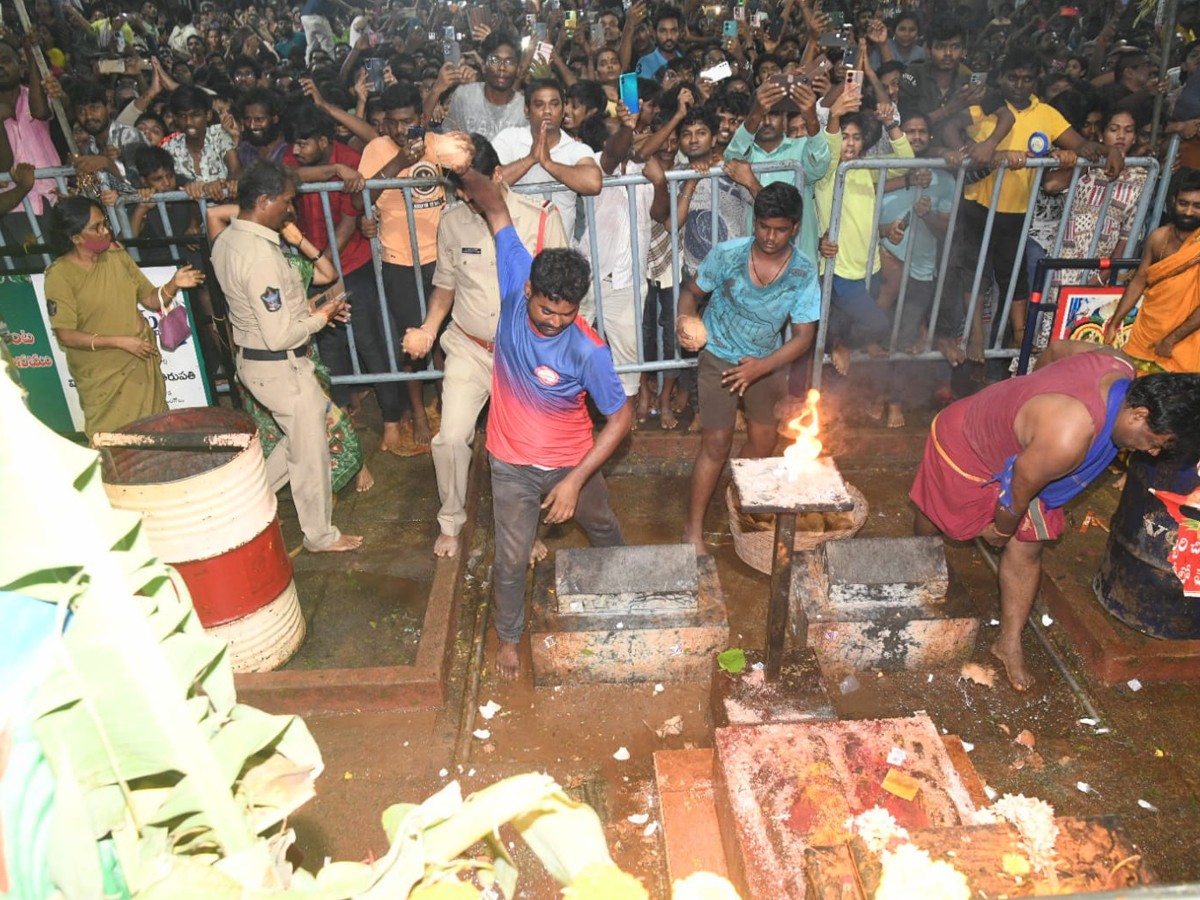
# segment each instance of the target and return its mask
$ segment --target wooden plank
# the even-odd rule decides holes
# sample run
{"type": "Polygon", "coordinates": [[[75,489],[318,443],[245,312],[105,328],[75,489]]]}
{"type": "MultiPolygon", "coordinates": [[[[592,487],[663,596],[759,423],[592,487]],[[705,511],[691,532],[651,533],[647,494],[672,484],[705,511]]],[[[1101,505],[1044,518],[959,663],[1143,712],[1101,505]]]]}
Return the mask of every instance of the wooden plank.
{"type": "Polygon", "coordinates": [[[728,878],[728,872],[713,795],[713,751],[709,749],[676,751],[659,751],[654,753],[655,774],[660,806],[669,881],[673,882],[698,871],[707,871],[728,878]]]}

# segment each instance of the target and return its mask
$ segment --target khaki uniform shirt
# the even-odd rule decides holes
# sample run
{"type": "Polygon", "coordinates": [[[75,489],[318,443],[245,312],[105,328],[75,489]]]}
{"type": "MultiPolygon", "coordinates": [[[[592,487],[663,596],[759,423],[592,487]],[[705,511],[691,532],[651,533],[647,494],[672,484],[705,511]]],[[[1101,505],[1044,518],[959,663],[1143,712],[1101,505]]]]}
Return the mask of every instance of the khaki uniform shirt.
{"type": "Polygon", "coordinates": [[[277,351],[292,349],[304,345],[312,335],[326,326],[324,315],[309,313],[306,295],[299,273],[285,258],[278,233],[266,227],[237,218],[217,238],[213,245],[212,261],[215,274],[225,295],[235,340],[239,347],[277,351]]]}
{"type": "MultiPolygon", "coordinates": [[[[454,292],[453,320],[467,335],[489,342],[494,341],[500,309],[495,240],[485,218],[475,213],[467,203],[460,203],[443,214],[438,230],[437,264],[433,279],[433,285],[454,292]]],[[[513,192],[504,187],[506,203],[517,234],[531,254],[537,255],[540,229],[542,233],[541,248],[562,248],[568,245],[560,214],[553,203],[513,192]],[[546,222],[542,230],[543,212],[546,222]]]]}

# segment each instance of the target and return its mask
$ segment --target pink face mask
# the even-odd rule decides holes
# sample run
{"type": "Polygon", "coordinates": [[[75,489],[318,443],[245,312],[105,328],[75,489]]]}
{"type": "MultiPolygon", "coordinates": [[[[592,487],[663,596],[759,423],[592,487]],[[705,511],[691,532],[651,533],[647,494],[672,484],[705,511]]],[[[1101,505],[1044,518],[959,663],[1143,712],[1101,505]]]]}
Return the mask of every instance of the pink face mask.
{"type": "Polygon", "coordinates": [[[80,243],[89,253],[100,254],[106,252],[110,247],[112,243],[112,237],[109,235],[86,236],[80,243]]]}

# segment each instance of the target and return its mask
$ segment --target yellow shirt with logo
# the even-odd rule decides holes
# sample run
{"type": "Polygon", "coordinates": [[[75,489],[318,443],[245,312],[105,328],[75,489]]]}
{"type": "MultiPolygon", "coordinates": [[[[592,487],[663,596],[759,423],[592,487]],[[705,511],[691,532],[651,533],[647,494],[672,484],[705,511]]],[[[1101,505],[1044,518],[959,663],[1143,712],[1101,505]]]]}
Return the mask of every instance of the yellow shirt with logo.
{"type": "MultiPolygon", "coordinates": [[[[1011,104],[1006,104],[1016,121],[1007,136],[999,144],[996,150],[1027,152],[1030,135],[1039,132],[1046,135],[1052,143],[1071,127],[1061,113],[1033,96],[1025,109],[1017,109],[1011,104]]],[[[1026,213],[1030,203],[1036,170],[1025,168],[1005,171],[996,211],[1006,213],[1026,213]]],[[[986,207],[990,207],[998,170],[985,178],[964,188],[964,197],[986,207]]],[[[974,141],[986,140],[993,132],[996,124],[995,116],[985,115],[980,106],[971,106],[970,111],[973,123],[967,131],[974,141]]]]}

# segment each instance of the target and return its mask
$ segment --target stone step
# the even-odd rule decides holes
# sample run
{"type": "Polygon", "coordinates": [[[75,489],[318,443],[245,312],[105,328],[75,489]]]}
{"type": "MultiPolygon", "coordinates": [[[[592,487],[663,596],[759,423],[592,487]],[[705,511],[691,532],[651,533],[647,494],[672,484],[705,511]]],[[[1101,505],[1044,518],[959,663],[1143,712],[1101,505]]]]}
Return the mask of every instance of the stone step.
{"type": "Polygon", "coordinates": [[[691,544],[676,543],[663,545],[563,549],[556,552],[555,567],[556,610],[559,614],[624,615],[631,613],[672,612],[697,609],[699,587],[695,549],[691,544]]]}

